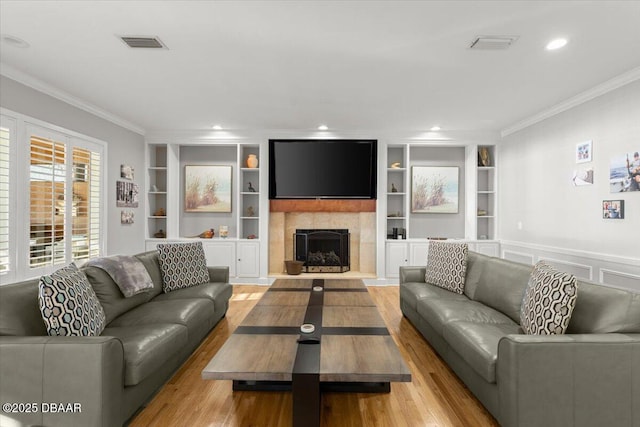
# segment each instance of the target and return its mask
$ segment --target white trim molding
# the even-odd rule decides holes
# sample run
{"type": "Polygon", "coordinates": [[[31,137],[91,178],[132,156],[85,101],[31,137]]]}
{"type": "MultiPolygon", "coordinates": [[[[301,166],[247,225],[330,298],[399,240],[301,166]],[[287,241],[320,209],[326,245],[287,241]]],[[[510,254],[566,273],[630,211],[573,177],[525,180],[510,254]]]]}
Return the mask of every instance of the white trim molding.
{"type": "Polygon", "coordinates": [[[4,63],[0,63],[0,75],[16,81],[24,85],[50,96],[110,122],[114,124],[143,136],[145,135],[145,129],[142,127],[86,101],[85,101],[55,87],[4,63]]]}
{"type": "Polygon", "coordinates": [[[566,271],[581,279],[595,281],[607,286],[635,291],[640,293],[640,259],[636,258],[563,248],[513,241],[501,241],[501,258],[519,261],[508,254],[515,254],[518,258],[531,259],[531,265],[535,261],[546,260],[555,265],[560,269],[565,265],[566,271]]]}
{"type": "Polygon", "coordinates": [[[521,130],[586,102],[640,79],[640,66],[602,83],[590,89],[557,104],[538,113],[513,124],[505,128],[500,132],[503,138],[511,134],[521,130]]]}

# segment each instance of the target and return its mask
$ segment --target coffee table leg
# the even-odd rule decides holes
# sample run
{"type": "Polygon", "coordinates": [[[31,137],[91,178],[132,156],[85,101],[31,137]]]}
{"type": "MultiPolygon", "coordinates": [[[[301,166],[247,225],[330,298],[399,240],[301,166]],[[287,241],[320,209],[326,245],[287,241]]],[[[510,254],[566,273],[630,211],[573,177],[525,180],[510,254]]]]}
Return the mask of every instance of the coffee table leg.
{"type": "Polygon", "coordinates": [[[321,405],[319,375],[317,374],[294,374],[292,380],[293,414],[293,427],[320,427],[320,406],[321,405]]]}

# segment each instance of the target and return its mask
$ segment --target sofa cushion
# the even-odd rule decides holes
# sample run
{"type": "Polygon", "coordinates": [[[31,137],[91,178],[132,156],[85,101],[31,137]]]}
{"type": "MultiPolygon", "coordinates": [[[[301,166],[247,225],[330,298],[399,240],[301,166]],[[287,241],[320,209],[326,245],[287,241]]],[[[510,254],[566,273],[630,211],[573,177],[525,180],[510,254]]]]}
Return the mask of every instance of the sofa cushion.
{"type": "Polygon", "coordinates": [[[467,263],[464,290],[464,295],[471,299],[475,299],[475,293],[485,267],[490,264],[492,257],[472,251],[469,251],[467,255],[467,263]]]}
{"type": "Polygon", "coordinates": [[[613,288],[581,280],[577,280],[579,291],[573,313],[566,332],[570,334],[597,333],[640,333],[640,294],[625,290],[613,288]]]}
{"type": "Polygon", "coordinates": [[[459,294],[463,293],[464,289],[468,247],[467,243],[459,243],[430,240],[429,245],[425,278],[425,282],[432,284],[459,294]]]}
{"type": "Polygon", "coordinates": [[[510,318],[494,309],[475,301],[468,300],[464,301],[460,300],[438,300],[425,298],[417,302],[417,311],[430,325],[437,333],[442,334],[444,326],[450,322],[463,321],[485,323],[493,323],[516,324],[510,318]]]}
{"type": "Polygon", "coordinates": [[[6,335],[15,336],[40,336],[47,335],[47,331],[44,324],[38,303],[39,279],[33,279],[27,281],[0,286],[0,336],[6,335]]]}
{"type": "Polygon", "coordinates": [[[163,289],[165,293],[174,290],[197,285],[209,282],[210,277],[206,264],[206,260],[203,247],[201,242],[194,242],[192,243],[178,243],[158,244],[158,258],[162,273],[163,289]]]}
{"type": "Polygon", "coordinates": [[[469,300],[463,295],[432,285],[421,282],[408,282],[400,285],[400,294],[401,298],[408,306],[414,310],[417,310],[417,302],[424,298],[433,299],[451,299],[465,301],[469,300]]]}
{"type": "Polygon", "coordinates": [[[573,275],[559,271],[542,260],[535,265],[523,298],[520,320],[524,333],[538,335],[564,334],[568,326],[577,299],[577,286],[576,279],[573,275]]]}
{"type": "Polygon", "coordinates": [[[73,263],[52,273],[41,277],[39,283],[38,301],[47,332],[51,336],[98,336],[105,327],[105,313],[93,289],[84,274],[73,263]]]}
{"type": "Polygon", "coordinates": [[[124,383],[126,387],[136,385],[155,372],[168,360],[186,346],[188,341],[188,335],[187,328],[183,325],[164,323],[141,325],[123,327],[106,327],[101,336],[112,336],[117,338],[122,342],[124,351],[125,373],[124,383]]]}
{"type": "Polygon", "coordinates": [[[154,286],[149,292],[150,298],[154,297],[162,293],[162,275],[160,266],[158,258],[158,250],[154,250],[135,255],[136,258],[141,261],[147,270],[153,282],[154,286]]]}
{"type": "Polygon", "coordinates": [[[208,299],[177,299],[179,300],[152,301],[135,308],[128,312],[120,316],[110,323],[108,327],[138,326],[143,325],[173,323],[186,326],[190,334],[202,329],[203,325],[207,326],[211,324],[211,318],[215,310],[213,302],[208,299]]]}
{"type": "Polygon", "coordinates": [[[215,310],[217,314],[220,311],[225,311],[228,306],[228,301],[232,295],[233,289],[229,283],[207,283],[201,285],[182,289],[158,295],[153,301],[158,301],[182,299],[205,298],[214,302],[215,310]]]}
{"type": "Polygon", "coordinates": [[[518,325],[513,322],[507,323],[493,323],[463,322],[449,322],[444,326],[443,337],[450,347],[485,380],[490,383],[496,383],[496,366],[498,350],[498,344],[501,338],[510,334],[522,334],[522,330],[518,325]]]}
{"type": "Polygon", "coordinates": [[[532,270],[532,266],[502,259],[492,257],[483,270],[474,295],[474,300],[481,302],[505,314],[516,322],[520,322],[520,309],[525,288],[527,287],[528,281],[532,270]]]}
{"type": "Polygon", "coordinates": [[[106,318],[107,325],[120,315],[148,301],[151,297],[151,293],[142,293],[126,299],[117,285],[107,272],[97,267],[83,267],[82,270],[88,279],[98,298],[104,310],[106,318]]]}

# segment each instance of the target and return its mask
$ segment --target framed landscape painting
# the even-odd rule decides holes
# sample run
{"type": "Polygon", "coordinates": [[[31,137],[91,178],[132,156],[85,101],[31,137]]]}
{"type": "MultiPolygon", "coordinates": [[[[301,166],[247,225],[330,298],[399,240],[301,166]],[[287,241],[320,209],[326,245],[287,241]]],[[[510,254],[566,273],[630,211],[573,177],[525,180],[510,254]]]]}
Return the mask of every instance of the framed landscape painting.
{"type": "Polygon", "coordinates": [[[214,212],[227,213],[231,212],[232,167],[228,166],[198,165],[187,165],[185,168],[185,212],[214,212]]]}
{"type": "Polygon", "coordinates": [[[459,167],[452,167],[412,166],[412,179],[411,208],[413,213],[458,213],[459,187],[459,167]]]}

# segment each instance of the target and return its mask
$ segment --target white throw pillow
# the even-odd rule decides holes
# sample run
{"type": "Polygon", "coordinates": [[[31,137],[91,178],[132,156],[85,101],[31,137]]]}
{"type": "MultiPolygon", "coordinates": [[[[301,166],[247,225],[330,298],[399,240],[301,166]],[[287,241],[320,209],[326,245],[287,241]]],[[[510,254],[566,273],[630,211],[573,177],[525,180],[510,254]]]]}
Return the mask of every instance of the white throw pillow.
{"type": "Polygon", "coordinates": [[[166,293],[175,290],[189,287],[209,282],[210,278],[203,249],[202,242],[194,242],[192,243],[180,243],[158,244],[158,259],[162,274],[163,290],[166,293]]]}
{"type": "Polygon", "coordinates": [[[49,336],[99,336],[105,326],[106,320],[104,310],[86,277],[75,265],[71,264],[54,272],[50,275],[42,276],[39,282],[39,292],[38,299],[41,313],[49,336]]]}
{"type": "Polygon", "coordinates": [[[463,294],[466,274],[468,246],[466,243],[449,242],[430,240],[429,245],[425,278],[425,282],[429,283],[459,294],[463,294]]]}
{"type": "Polygon", "coordinates": [[[524,294],[520,315],[521,326],[526,334],[539,335],[564,334],[567,329],[577,298],[577,280],[573,275],[559,271],[541,260],[534,267],[524,294]]]}

